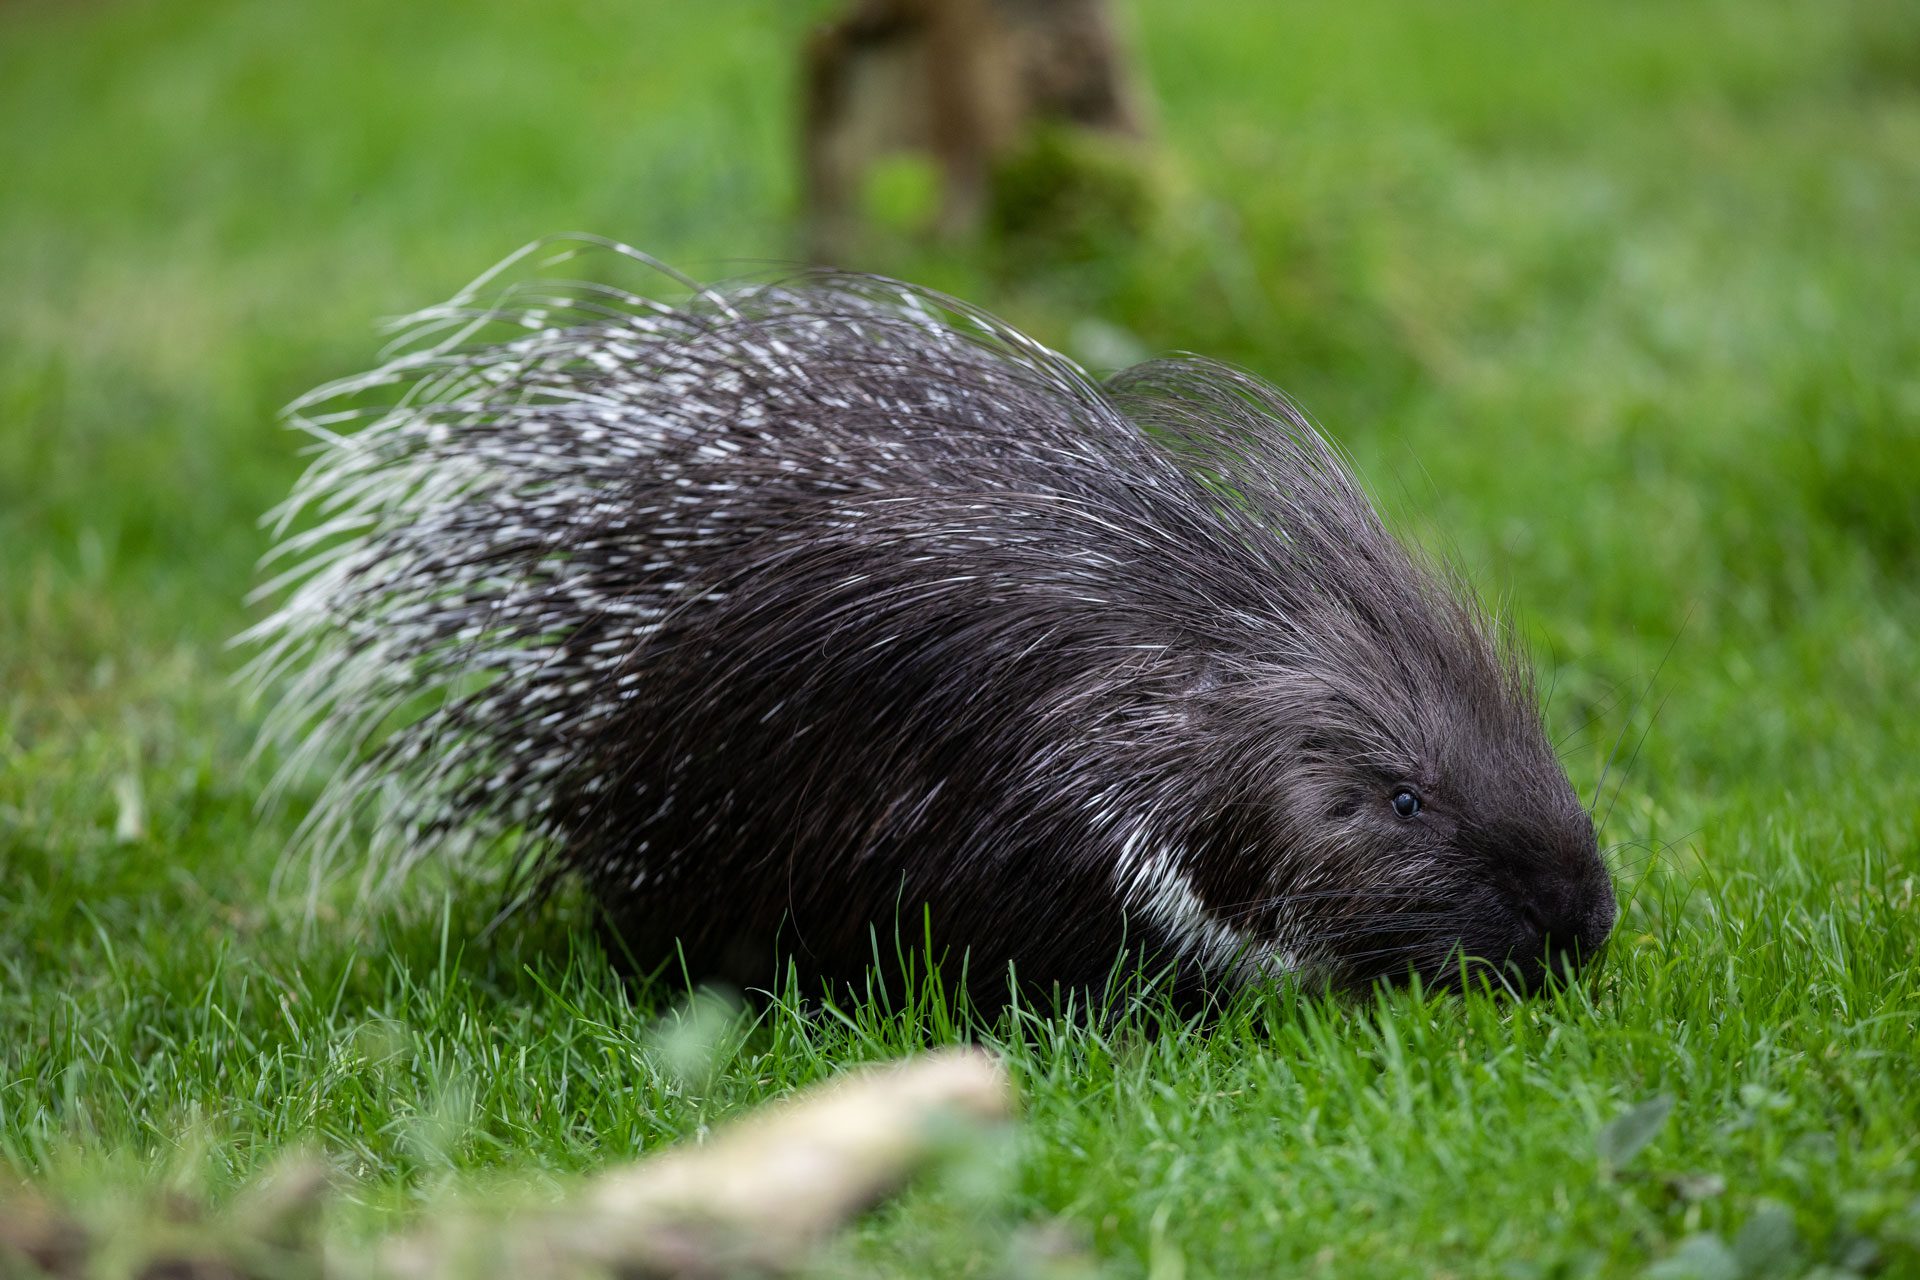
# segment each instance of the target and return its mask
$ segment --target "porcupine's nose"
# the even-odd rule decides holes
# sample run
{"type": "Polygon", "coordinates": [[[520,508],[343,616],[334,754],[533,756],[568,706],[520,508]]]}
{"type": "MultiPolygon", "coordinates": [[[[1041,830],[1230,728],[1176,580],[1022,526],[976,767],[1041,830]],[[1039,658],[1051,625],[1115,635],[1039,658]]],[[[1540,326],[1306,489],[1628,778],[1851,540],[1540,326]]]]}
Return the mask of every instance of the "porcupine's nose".
{"type": "Polygon", "coordinates": [[[1591,962],[1602,950],[1613,928],[1618,909],[1610,879],[1602,868],[1592,868],[1553,885],[1539,886],[1522,905],[1518,914],[1527,922],[1542,973],[1570,973],[1591,962]]]}

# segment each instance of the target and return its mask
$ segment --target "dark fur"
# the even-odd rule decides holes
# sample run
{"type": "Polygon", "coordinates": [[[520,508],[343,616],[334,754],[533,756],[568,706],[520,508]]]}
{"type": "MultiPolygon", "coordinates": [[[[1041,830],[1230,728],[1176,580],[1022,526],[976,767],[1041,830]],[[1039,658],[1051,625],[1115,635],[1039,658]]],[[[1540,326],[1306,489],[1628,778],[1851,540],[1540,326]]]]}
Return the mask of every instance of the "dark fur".
{"type": "Polygon", "coordinates": [[[369,808],[397,865],[451,843],[513,836],[536,871],[582,876],[639,957],[685,953],[695,970],[766,978],[778,946],[821,975],[855,975],[898,921],[983,972],[1091,986],[1127,944],[1223,985],[1282,970],[1343,985],[1414,973],[1446,983],[1464,954],[1501,963],[1530,986],[1556,950],[1592,955],[1611,928],[1614,900],[1588,818],[1550,748],[1525,666],[1473,605],[1390,537],[1337,453],[1280,393],[1244,374],[1197,358],[1150,362],[1098,384],[1066,360],[962,305],[882,280],[819,276],[662,307],[608,287],[537,282],[482,308],[465,294],[423,322],[472,326],[312,399],[371,425],[331,440],[297,498],[337,518],[328,535],[296,546],[295,597],[265,627],[267,676],[295,681],[274,728],[286,740],[344,741],[356,755],[312,820],[316,842],[336,851],[369,808]],[[1419,787],[1425,808],[1406,820],[1390,804],[1399,786],[1419,787]],[[387,733],[394,710],[424,697],[424,714],[387,733]]]}

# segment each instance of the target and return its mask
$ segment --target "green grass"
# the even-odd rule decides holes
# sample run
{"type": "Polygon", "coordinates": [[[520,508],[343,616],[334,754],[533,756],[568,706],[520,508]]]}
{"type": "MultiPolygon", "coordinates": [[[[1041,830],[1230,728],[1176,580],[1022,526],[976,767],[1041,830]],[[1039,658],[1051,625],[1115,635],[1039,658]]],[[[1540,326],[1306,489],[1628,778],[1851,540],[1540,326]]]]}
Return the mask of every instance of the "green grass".
{"type": "MultiPolygon", "coordinates": [[[[1634,756],[1607,824],[1630,905],[1592,991],[1521,1004],[1392,993],[1373,1003],[1251,999],[1216,1026],[1147,1035],[1038,1017],[977,1031],[1006,1048],[1026,1100],[1020,1136],[986,1171],[937,1179],[868,1220],[825,1266],[845,1273],[1005,1274],[1019,1228],[1062,1218],[1116,1275],[1707,1275],[1730,1254],[1753,1274],[1920,1273],[1920,714],[1920,10],[1901,2],[1288,4],[1136,6],[1171,170],[1154,232],[1095,256],[892,248],[877,265],[971,296],[1071,350],[1192,348],[1244,362],[1293,390],[1348,446],[1394,516],[1512,602],[1551,670],[1552,715],[1587,795],[1621,734],[1634,756]],[[1666,1095],[1675,1105],[1646,1148],[1611,1170],[1600,1133],[1629,1107],[1666,1095]]],[[[811,1019],[782,1004],[727,1031],[710,1072],[674,1072],[672,994],[621,986],[567,905],[474,942],[490,900],[422,884],[371,921],[301,920],[301,895],[271,881],[297,813],[257,816],[245,758],[257,717],[229,683],[263,512],[301,465],[275,410],[306,387],[369,362],[373,319],[435,300],[529,237],[575,227],[625,237],[701,274],[793,253],[789,62],[809,5],[265,3],[26,0],[0,10],[0,1162],[109,1218],[131,1189],[170,1186],[222,1199],[290,1145],[319,1145],[355,1178],[340,1230],[377,1232],[444,1198],[541,1187],[679,1137],[846,1064],[956,1035],[936,1019],[867,1005],[811,1019]]]]}

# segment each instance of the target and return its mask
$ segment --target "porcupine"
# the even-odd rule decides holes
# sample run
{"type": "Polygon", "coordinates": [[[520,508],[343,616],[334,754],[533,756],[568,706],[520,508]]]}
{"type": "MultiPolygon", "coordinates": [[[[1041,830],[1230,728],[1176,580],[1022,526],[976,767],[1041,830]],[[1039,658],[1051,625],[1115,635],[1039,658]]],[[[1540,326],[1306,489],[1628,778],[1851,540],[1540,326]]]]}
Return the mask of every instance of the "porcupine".
{"type": "MultiPolygon", "coordinates": [[[[298,401],[291,415],[320,439],[319,456],[282,509],[280,608],[258,627],[257,677],[284,692],[267,726],[296,774],[319,752],[345,756],[303,828],[322,863],[373,825],[368,866],[393,871],[454,846],[510,842],[527,886],[577,876],[628,954],[738,981],[764,980],[784,960],[811,976],[845,981],[894,955],[894,930],[983,985],[1098,986],[1122,956],[1179,969],[1204,992],[1281,976],[1345,987],[1412,975],[1447,986],[1480,962],[1521,988],[1598,951],[1614,922],[1615,899],[1593,828],[1548,739],[1527,662],[1470,591],[1391,535],[1338,452],[1283,394],[1244,372],[1194,356],[1148,361],[1101,381],[1007,325],[955,300],[883,278],[821,273],[690,293],[674,306],[598,281],[545,277],[501,287],[496,269],[417,323],[387,364],[298,401]],[[314,528],[285,533],[301,510],[320,512],[314,528]]],[[[612,242],[562,238],[661,271],[667,268],[612,242]]]]}

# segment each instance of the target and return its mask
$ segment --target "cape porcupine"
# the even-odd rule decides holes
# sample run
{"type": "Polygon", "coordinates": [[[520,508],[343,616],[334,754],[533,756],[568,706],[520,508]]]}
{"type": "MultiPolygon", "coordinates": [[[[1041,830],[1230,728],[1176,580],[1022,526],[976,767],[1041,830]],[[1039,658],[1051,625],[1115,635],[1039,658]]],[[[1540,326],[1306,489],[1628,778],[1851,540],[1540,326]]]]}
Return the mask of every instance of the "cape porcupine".
{"type": "MultiPolygon", "coordinates": [[[[1500,627],[1390,536],[1337,452],[1281,393],[1248,375],[1195,357],[1151,361],[1101,381],[999,321],[953,300],[884,279],[828,274],[712,291],[671,307],[606,283],[545,278],[501,288],[500,267],[427,313],[386,365],[298,401],[292,416],[324,443],[281,515],[284,603],[259,629],[258,678],[287,688],[268,724],[296,772],[329,743],[349,754],[304,828],[323,855],[350,840],[364,809],[376,819],[374,865],[400,868],[451,845],[514,841],[533,884],[579,875],[632,953],[742,980],[770,977],[777,954],[818,976],[849,978],[892,951],[875,937],[894,928],[996,980],[1097,986],[1122,954],[1177,963],[1209,990],[1282,973],[1344,986],[1414,973],[1444,985],[1478,957],[1532,986],[1555,963],[1592,954],[1608,936],[1616,908],[1591,823],[1548,742],[1528,670],[1500,627]],[[312,507],[318,526],[289,536],[286,521],[312,507]]],[[[569,237],[655,269],[667,270],[622,245],[569,237]]]]}

